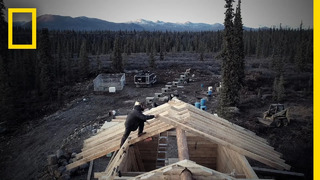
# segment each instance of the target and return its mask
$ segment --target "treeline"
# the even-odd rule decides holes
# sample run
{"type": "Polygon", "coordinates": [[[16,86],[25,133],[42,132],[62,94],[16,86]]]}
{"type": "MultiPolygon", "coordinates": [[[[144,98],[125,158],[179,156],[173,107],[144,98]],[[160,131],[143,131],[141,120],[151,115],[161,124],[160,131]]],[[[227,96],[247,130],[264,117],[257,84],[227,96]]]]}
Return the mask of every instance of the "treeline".
{"type": "MultiPolygon", "coordinates": [[[[66,31],[50,31],[52,54],[58,54],[59,46],[63,46],[63,53],[71,54],[71,57],[78,57],[80,53],[80,48],[83,41],[85,40],[88,45],[86,49],[88,53],[93,55],[110,54],[113,50],[113,48],[116,37],[119,37],[122,53],[129,55],[132,53],[149,53],[153,50],[158,53],[162,52],[190,52],[199,53],[203,52],[208,53],[213,53],[220,52],[222,48],[223,36],[223,31],[209,32],[160,32],[138,31],[120,31],[116,32],[112,31],[92,31],[88,32],[66,31]]],[[[305,47],[306,55],[310,56],[313,52],[313,29],[285,29],[281,28],[260,29],[256,30],[244,31],[244,51],[246,56],[250,56],[254,55],[258,58],[263,57],[270,57],[276,54],[281,54],[289,59],[294,57],[302,44],[305,47]]]]}
{"type": "MultiPolygon", "coordinates": [[[[100,64],[99,55],[108,54],[114,59],[117,58],[121,60],[121,56],[126,54],[129,59],[132,53],[145,53],[154,60],[164,60],[167,53],[173,53],[186,52],[203,54],[204,53],[212,53],[218,57],[223,48],[223,31],[211,32],[158,32],[136,31],[91,31],[87,32],[65,31],[52,31],[42,30],[37,32],[37,50],[8,50],[6,40],[1,42],[0,72],[0,92],[1,105],[0,119],[10,121],[14,120],[29,119],[42,115],[46,110],[38,110],[45,104],[60,103],[63,99],[64,87],[93,76],[92,64],[89,60],[89,56],[96,56],[96,63],[100,64]]],[[[263,29],[248,31],[244,31],[243,39],[244,41],[244,51],[245,55],[259,58],[264,57],[272,57],[275,64],[283,64],[287,62],[295,63],[298,71],[304,71],[306,64],[313,62],[313,29],[293,29],[273,28],[271,29],[263,29]]],[[[7,25],[5,21],[2,21],[3,32],[1,31],[2,37],[7,37],[6,29],[7,25]]],[[[120,67],[117,70],[109,66],[108,70],[118,71],[126,67],[120,67]]],[[[23,41],[23,36],[17,36],[16,42],[23,41]]],[[[16,29],[15,32],[24,31],[29,31],[22,29],[16,29]]]]}

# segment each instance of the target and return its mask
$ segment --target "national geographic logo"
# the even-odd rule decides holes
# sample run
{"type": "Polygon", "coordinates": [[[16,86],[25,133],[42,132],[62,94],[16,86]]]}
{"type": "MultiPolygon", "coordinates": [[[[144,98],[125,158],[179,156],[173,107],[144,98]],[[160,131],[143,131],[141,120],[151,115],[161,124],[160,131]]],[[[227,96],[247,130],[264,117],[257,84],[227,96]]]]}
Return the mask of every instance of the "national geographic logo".
{"type": "Polygon", "coordinates": [[[36,49],[36,23],[36,8],[8,8],[8,49],[36,49]],[[32,43],[30,44],[13,44],[13,13],[31,13],[32,17],[32,43]]]}

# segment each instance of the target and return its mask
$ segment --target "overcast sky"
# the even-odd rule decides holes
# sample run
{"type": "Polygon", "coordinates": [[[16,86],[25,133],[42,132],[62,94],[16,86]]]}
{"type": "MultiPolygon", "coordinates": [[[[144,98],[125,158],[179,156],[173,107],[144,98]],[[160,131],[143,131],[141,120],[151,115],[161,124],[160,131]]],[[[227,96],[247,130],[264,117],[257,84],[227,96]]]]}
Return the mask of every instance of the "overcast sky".
{"type": "MultiPolygon", "coordinates": [[[[37,8],[37,15],[52,14],[75,17],[84,16],[101,19],[114,22],[125,22],[134,21],[138,19],[144,19],[154,21],[159,20],[167,22],[178,22],[182,23],[187,21],[194,22],[200,22],[212,24],[217,23],[223,23],[224,19],[225,5],[225,0],[3,0],[7,8],[16,8],[20,7],[29,8],[37,8]]],[[[279,26],[280,22],[283,26],[298,27],[302,20],[305,28],[309,27],[313,28],[313,0],[242,0],[242,16],[244,25],[250,27],[258,27],[265,26],[270,27],[274,25],[279,26]]],[[[25,16],[19,17],[14,15],[14,20],[25,20],[25,16]]],[[[235,0],[234,8],[239,1],[235,0]]]]}

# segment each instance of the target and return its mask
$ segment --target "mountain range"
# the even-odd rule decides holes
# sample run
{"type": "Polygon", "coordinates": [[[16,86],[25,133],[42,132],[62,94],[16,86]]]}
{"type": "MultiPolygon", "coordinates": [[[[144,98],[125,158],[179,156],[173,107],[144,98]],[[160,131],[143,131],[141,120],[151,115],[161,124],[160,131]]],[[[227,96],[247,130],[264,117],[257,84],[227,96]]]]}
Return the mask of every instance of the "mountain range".
{"type": "MultiPolygon", "coordinates": [[[[109,30],[113,31],[124,30],[133,31],[131,30],[142,31],[203,31],[216,31],[224,29],[224,25],[217,23],[213,24],[197,23],[188,22],[182,23],[175,23],[159,21],[154,22],[152,21],[141,19],[125,23],[119,23],[111,22],[95,18],[90,18],[83,16],[74,18],[69,16],[52,15],[46,14],[37,17],[37,29],[47,28],[50,30],[73,30],[80,31],[87,30],[85,31],[98,30],[109,30]]],[[[29,22],[14,22],[14,25],[24,27],[26,28],[31,27],[31,21],[29,22]]],[[[250,28],[244,27],[245,30],[252,29],[250,28]]]]}

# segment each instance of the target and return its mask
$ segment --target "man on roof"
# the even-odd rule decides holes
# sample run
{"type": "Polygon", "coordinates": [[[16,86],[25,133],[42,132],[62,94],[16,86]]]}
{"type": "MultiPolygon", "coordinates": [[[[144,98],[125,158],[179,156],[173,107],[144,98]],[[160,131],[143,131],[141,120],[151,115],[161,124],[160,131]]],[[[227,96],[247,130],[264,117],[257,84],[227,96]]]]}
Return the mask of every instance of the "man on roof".
{"type": "Polygon", "coordinates": [[[139,127],[138,133],[138,137],[143,136],[141,135],[146,134],[146,132],[143,132],[144,126],[144,122],[147,122],[147,120],[157,117],[154,115],[145,115],[142,113],[144,109],[141,104],[140,102],[136,101],[134,105],[133,109],[128,115],[125,122],[125,131],[123,136],[121,140],[121,145],[120,145],[121,147],[132,131],[134,131],[138,129],[139,127]]]}

